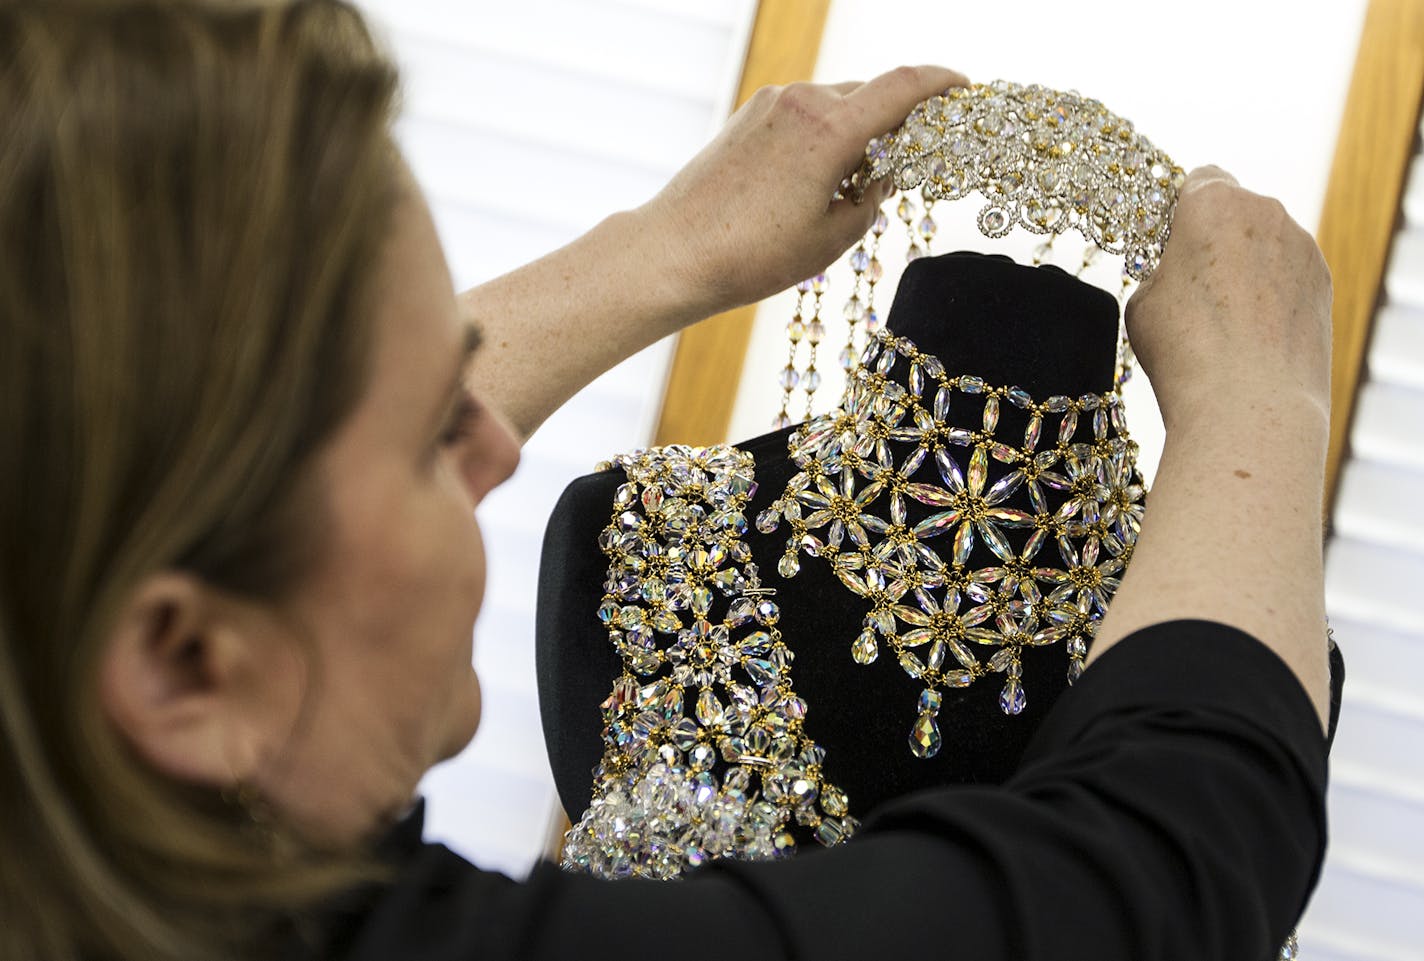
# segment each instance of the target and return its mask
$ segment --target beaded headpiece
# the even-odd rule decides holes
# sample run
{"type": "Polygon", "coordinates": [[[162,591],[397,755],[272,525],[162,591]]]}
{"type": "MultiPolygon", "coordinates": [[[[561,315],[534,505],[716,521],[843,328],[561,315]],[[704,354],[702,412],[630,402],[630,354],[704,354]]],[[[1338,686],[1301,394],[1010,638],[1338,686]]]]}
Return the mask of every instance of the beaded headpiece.
{"type": "MultiPolygon", "coordinates": [[[[1032,254],[1035,265],[1051,258],[1055,238],[1072,230],[1088,241],[1077,269],[1079,275],[1103,252],[1124,257],[1120,297],[1155,270],[1164,249],[1184,171],[1125,120],[1094,99],[1037,85],[1022,85],[1001,81],[952,89],[918,104],[897,129],[868,143],[861,165],[843,181],[835,196],[859,201],[872,181],[888,178],[901,193],[893,213],[908,232],[907,260],[927,254],[940,226],[931,212],[937,202],[961,200],[976,194],[984,200],[975,221],[980,232],[991,240],[1006,236],[1016,227],[1047,237],[1032,254]]],[[[786,365],[777,376],[783,399],[773,427],[791,424],[790,406],[797,387],[805,391],[805,418],[814,416],[813,399],[823,377],[816,366],[816,350],[826,333],[821,310],[830,282],[822,273],[797,285],[797,304],[786,330],[790,347],[786,365]],[[802,344],[808,344],[808,359],[801,363],[802,344]]],[[[891,220],[883,211],[847,259],[854,280],[843,311],[849,327],[838,363],[850,376],[863,347],[882,325],[873,298],[885,268],[877,255],[891,220]]],[[[1131,355],[1124,335],[1120,347],[1119,380],[1130,377],[1131,355]]]]}
{"type": "Polygon", "coordinates": [[[1045,87],[999,82],[953,89],[918,104],[899,128],[867,145],[865,160],[842,187],[857,198],[870,182],[889,176],[900,190],[920,188],[926,200],[956,200],[977,192],[987,200],[976,218],[980,231],[988,238],[1004,237],[1015,225],[1037,234],[1060,234],[1072,228],[1102,251],[1125,255],[1124,274],[1132,280],[1143,280],[1155,269],[1170,231],[1171,214],[1186,174],[1126,120],[1107,110],[1099,101],[1045,87]]]}

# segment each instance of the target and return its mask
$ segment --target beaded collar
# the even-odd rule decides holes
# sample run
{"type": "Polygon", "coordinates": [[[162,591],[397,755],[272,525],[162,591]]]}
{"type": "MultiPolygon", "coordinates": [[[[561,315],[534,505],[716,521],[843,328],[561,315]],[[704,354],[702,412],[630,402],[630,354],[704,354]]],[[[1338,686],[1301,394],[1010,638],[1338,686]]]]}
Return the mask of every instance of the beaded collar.
{"type": "Polygon", "coordinates": [[[1143,513],[1144,485],[1136,471],[1136,446],[1127,435],[1119,392],[1036,400],[1019,387],[990,386],[974,375],[949,376],[939,358],[920,351],[910,340],[882,331],[871,341],[838,409],[801,425],[788,442],[798,470],[779,499],[756,519],[763,534],[790,528],[778,571],[784,578],[798,575],[801,554],[829,564],[844,587],[869,603],[861,628],[850,644],[850,656],[862,666],[876,661],[881,645],[891,648],[902,671],[923,684],[908,741],[916,757],[933,757],[943,744],[936,720],[943,688],[963,688],[993,673],[1004,676],[999,705],[1005,714],[1020,714],[1027,705],[1021,681],[1023,649],[1065,642],[1070,683],[1080,675],[1090,641],[1131,556],[1143,513]],[[1001,411],[1016,410],[1023,425],[1009,428],[1001,411]],[[959,424],[980,423],[979,430],[947,423],[952,406],[959,424]]]}

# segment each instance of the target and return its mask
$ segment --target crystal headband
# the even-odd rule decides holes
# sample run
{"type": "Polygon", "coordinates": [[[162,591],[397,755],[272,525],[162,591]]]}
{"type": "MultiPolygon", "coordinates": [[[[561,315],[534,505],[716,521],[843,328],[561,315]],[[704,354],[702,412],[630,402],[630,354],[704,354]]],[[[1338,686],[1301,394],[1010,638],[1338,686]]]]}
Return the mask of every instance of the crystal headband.
{"type": "Polygon", "coordinates": [[[927,201],[960,199],[976,191],[987,200],[977,219],[979,230],[989,238],[1003,237],[1016,225],[1034,233],[1058,235],[1072,228],[1105,252],[1125,255],[1124,275],[1143,281],[1156,268],[1167,240],[1178,192],[1185,178],[1183,170],[1124,119],[1106,109],[1100,101],[1037,85],[1024,86],[1002,80],[952,89],[917,105],[898,129],[869,143],[863,164],[843,183],[840,194],[859,198],[870,182],[889,176],[898,190],[920,189],[927,201]]]}
{"type": "MultiPolygon", "coordinates": [[[[939,227],[931,210],[938,201],[955,201],[977,192],[986,200],[976,219],[980,233],[992,239],[1005,236],[1016,226],[1047,238],[1032,254],[1035,266],[1049,259],[1057,236],[1073,229],[1087,240],[1078,276],[1104,251],[1124,257],[1120,302],[1134,281],[1145,280],[1159,265],[1185,172],[1126,121],[1092,98],[1039,86],[999,82],[952,89],[917,104],[899,128],[868,143],[862,164],[842,182],[834,197],[860,199],[871,182],[888,177],[901,194],[893,213],[908,233],[907,261],[929,254],[939,227]]],[[[813,399],[821,380],[816,349],[828,333],[821,316],[828,275],[821,273],[798,284],[795,313],[787,327],[789,346],[786,364],[777,376],[782,398],[773,428],[790,426],[793,395],[799,387],[805,394],[805,420],[814,416],[813,399]]],[[[851,376],[862,347],[882,326],[874,297],[884,269],[878,254],[892,219],[882,210],[847,260],[854,280],[843,310],[848,328],[838,364],[851,376]]],[[[1132,360],[1123,329],[1117,373],[1119,385],[1130,376],[1132,360]]]]}

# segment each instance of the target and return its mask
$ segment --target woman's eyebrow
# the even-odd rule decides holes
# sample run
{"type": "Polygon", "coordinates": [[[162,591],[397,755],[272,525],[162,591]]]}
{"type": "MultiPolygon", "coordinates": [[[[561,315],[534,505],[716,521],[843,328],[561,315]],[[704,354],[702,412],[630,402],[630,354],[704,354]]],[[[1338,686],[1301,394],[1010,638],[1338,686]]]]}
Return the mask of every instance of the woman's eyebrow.
{"type": "Polygon", "coordinates": [[[483,342],[483,333],[480,327],[474,322],[466,322],[463,329],[463,339],[460,354],[460,362],[459,369],[462,374],[472,357],[478,350],[483,342]]]}
{"type": "Polygon", "coordinates": [[[441,394],[442,400],[437,414],[438,418],[437,425],[444,423],[458,396],[464,388],[464,382],[470,363],[484,341],[481,329],[472,322],[467,322],[464,327],[454,371],[448,382],[447,389],[441,394]]]}
{"type": "Polygon", "coordinates": [[[456,393],[461,389],[463,380],[471,361],[483,342],[483,335],[481,330],[474,322],[468,322],[464,325],[456,364],[450,388],[446,393],[447,397],[456,393]]]}

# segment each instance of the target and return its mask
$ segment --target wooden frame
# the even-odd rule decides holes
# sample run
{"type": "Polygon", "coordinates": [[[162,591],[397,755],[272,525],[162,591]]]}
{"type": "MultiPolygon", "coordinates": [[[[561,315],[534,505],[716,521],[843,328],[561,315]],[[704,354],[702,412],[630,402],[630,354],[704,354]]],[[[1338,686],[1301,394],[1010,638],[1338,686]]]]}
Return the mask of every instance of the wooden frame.
{"type": "MultiPolygon", "coordinates": [[[[679,337],[653,443],[711,444],[725,441],[758,304],[751,304],[709,319],[685,330],[679,337]]],[[[735,103],[740,107],[759,87],[810,79],[816,63],[830,0],[759,0],[735,103]]]]}
{"type": "Polygon", "coordinates": [[[1326,511],[1332,509],[1344,460],[1368,344],[1395,233],[1424,100],[1424,0],[1372,0],[1368,6],[1317,235],[1334,281],[1332,384],[1332,418],[1326,482],[1326,511]]]}

